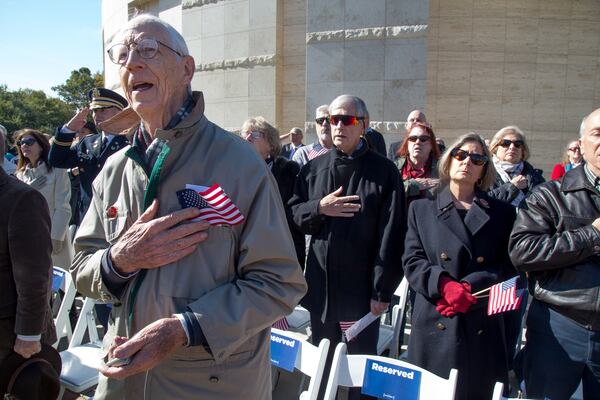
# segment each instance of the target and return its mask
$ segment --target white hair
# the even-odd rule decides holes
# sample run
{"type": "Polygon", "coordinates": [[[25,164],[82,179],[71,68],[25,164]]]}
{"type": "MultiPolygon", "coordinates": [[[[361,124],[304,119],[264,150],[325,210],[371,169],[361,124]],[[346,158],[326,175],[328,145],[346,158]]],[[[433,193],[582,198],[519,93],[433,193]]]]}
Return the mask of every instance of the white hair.
{"type": "Polygon", "coordinates": [[[122,37],[126,32],[145,25],[159,25],[167,34],[169,38],[167,45],[183,55],[188,57],[189,51],[186,42],[182,35],[171,25],[165,21],[153,15],[144,13],[137,15],[133,18],[111,38],[111,41],[122,37]]]}
{"type": "Polygon", "coordinates": [[[579,132],[580,138],[582,138],[584,137],[585,129],[585,124],[587,117],[587,116],[583,118],[581,123],[579,132]]]}
{"type": "Polygon", "coordinates": [[[325,104],[316,108],[315,113],[317,116],[321,111],[321,113],[325,113],[329,114],[329,105],[325,104]]]}
{"type": "Polygon", "coordinates": [[[356,116],[361,117],[368,117],[368,113],[366,105],[363,100],[356,96],[351,95],[347,94],[343,94],[335,98],[332,102],[329,107],[329,113],[337,106],[341,104],[349,103],[351,102],[354,106],[356,116]]]}

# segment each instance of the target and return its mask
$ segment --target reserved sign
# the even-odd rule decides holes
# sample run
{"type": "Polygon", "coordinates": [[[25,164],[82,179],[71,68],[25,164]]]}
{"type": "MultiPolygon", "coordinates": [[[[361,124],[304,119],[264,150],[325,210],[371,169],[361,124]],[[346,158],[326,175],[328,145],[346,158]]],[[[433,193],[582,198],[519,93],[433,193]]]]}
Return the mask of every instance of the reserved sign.
{"type": "Polygon", "coordinates": [[[65,277],[65,272],[54,269],[53,270],[52,291],[57,292],[62,287],[65,277]]]}
{"type": "Polygon", "coordinates": [[[418,400],[421,377],[421,372],[407,368],[383,362],[367,359],[366,364],[363,381],[362,393],[382,399],[399,400],[418,400]]]}
{"type": "Polygon", "coordinates": [[[298,340],[271,332],[271,364],[291,372],[294,371],[296,360],[300,346],[300,342],[298,340]]]}

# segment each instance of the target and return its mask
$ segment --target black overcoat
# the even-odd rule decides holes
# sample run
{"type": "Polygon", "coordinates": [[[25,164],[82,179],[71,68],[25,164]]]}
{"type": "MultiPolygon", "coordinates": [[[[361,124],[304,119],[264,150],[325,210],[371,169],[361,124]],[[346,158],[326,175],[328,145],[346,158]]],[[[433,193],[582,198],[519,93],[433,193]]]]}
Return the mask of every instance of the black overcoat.
{"type": "Polygon", "coordinates": [[[457,399],[472,400],[491,398],[493,387],[496,381],[506,382],[508,369],[502,315],[487,316],[487,298],[481,299],[465,314],[458,314],[450,318],[442,317],[434,307],[441,296],[437,289],[440,274],[447,273],[454,279],[471,283],[472,294],[518,274],[509,261],[507,245],[515,215],[514,207],[489,197],[484,193],[478,192],[472,206],[467,213],[464,222],[455,208],[449,189],[445,186],[436,198],[416,200],[410,205],[403,263],[406,276],[412,289],[416,292],[408,350],[408,360],[436,374],[447,378],[452,367],[458,369],[457,399]]]}
{"type": "Polygon", "coordinates": [[[62,133],[58,127],[48,158],[49,163],[52,167],[59,168],[71,168],[78,167],[80,180],[80,193],[77,205],[79,215],[72,218],[73,222],[77,225],[81,222],[90,204],[92,196],[92,185],[93,181],[102,168],[108,157],[115,153],[128,144],[127,138],[122,135],[115,135],[106,148],[101,151],[102,139],[101,134],[88,135],[75,145],[71,146],[75,133],[62,133]]]}
{"type": "Polygon", "coordinates": [[[321,315],[323,321],[356,321],[370,311],[370,299],[388,303],[403,276],[401,262],[406,221],[404,190],[398,170],[391,161],[371,150],[363,140],[363,147],[350,157],[335,149],[310,161],[301,170],[295,184],[294,195],[290,201],[294,220],[302,232],[312,235],[306,263],[305,277],[308,284],[308,292],[300,303],[312,313],[321,315]],[[361,208],[352,218],[330,217],[318,214],[318,202],[328,194],[335,191],[340,186],[344,187],[344,195],[359,195],[361,208]],[[336,171],[344,168],[351,171],[346,185],[336,181],[336,171]]]}

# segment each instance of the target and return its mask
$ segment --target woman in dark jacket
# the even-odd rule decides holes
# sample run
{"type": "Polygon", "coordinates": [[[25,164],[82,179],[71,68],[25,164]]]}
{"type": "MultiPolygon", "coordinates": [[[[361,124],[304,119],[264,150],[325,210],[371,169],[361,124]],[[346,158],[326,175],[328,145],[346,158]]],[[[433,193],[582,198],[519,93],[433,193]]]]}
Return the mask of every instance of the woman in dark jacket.
{"type": "Polygon", "coordinates": [[[298,164],[283,157],[279,156],[281,148],[278,130],[274,127],[265,119],[259,116],[245,121],[241,129],[241,136],[246,140],[252,144],[255,149],[268,165],[276,180],[286,213],[295,248],[300,265],[304,270],[305,260],[305,243],[304,234],[300,232],[293,222],[291,211],[287,204],[293,193],[296,176],[298,175],[300,168],[298,164]]]}
{"type": "Polygon", "coordinates": [[[490,144],[490,151],[493,155],[493,161],[497,172],[495,181],[489,193],[490,196],[511,204],[516,207],[521,207],[525,205],[524,200],[532,188],[545,181],[542,175],[542,171],[533,167],[527,160],[530,154],[524,133],[516,126],[508,126],[499,130],[494,136],[490,144]]]}
{"type": "Polygon", "coordinates": [[[472,133],[463,136],[444,153],[438,166],[442,187],[435,197],[414,201],[409,208],[408,225],[403,262],[406,277],[416,294],[408,350],[408,361],[447,379],[452,368],[459,370],[456,400],[490,399],[495,382],[507,382],[508,369],[502,315],[487,316],[487,297],[476,298],[473,294],[516,275],[508,257],[507,244],[515,214],[514,209],[507,204],[488,197],[486,191],[495,178],[495,171],[489,160],[490,154],[480,135],[472,133]]]}
{"type": "Polygon", "coordinates": [[[431,126],[425,123],[416,122],[407,133],[401,145],[397,150],[395,162],[402,176],[404,185],[407,204],[416,199],[425,197],[428,191],[431,192],[438,186],[439,182],[437,168],[437,162],[440,156],[439,148],[436,142],[436,138],[431,126]]]}

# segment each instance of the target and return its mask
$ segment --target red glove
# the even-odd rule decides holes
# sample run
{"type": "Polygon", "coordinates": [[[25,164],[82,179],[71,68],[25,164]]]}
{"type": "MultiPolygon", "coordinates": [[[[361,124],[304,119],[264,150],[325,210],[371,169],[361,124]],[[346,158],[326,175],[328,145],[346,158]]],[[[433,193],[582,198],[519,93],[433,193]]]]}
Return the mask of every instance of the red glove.
{"type": "Polygon", "coordinates": [[[442,316],[450,318],[457,314],[455,310],[448,304],[444,298],[442,298],[437,302],[436,309],[442,316]]]}
{"type": "Polygon", "coordinates": [[[471,306],[477,302],[476,298],[469,293],[470,286],[467,282],[463,283],[457,282],[445,275],[441,275],[438,284],[438,289],[443,298],[456,312],[465,313],[468,311],[471,306]]]}

